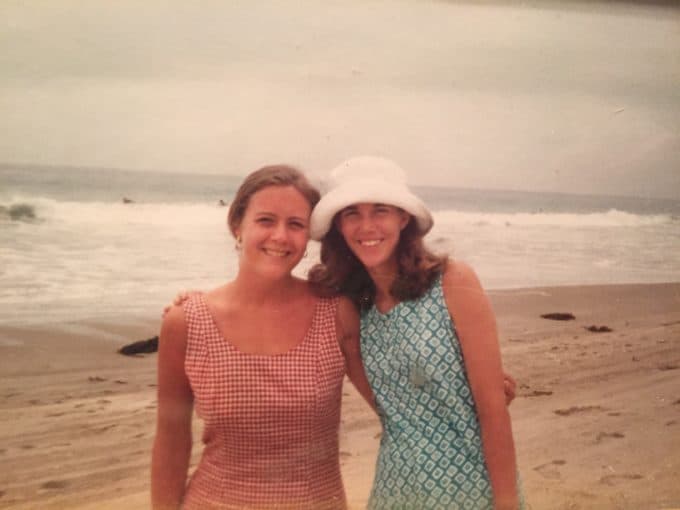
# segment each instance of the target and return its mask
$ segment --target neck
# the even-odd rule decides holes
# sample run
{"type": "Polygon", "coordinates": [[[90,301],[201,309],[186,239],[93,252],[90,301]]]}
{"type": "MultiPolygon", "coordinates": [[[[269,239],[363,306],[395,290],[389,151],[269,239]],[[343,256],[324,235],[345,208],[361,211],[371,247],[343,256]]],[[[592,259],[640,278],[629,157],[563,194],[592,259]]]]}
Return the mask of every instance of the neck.
{"type": "Polygon", "coordinates": [[[390,290],[396,278],[397,278],[398,270],[396,262],[393,263],[388,265],[388,264],[375,268],[367,269],[368,273],[371,278],[376,289],[376,301],[387,301],[394,300],[390,292],[390,290]]]}
{"type": "Polygon", "coordinates": [[[293,293],[299,286],[302,281],[289,274],[280,279],[274,280],[263,278],[256,275],[248,274],[240,271],[233,282],[234,290],[238,293],[239,301],[243,304],[261,305],[269,303],[279,303],[283,301],[290,301],[293,293]]]}

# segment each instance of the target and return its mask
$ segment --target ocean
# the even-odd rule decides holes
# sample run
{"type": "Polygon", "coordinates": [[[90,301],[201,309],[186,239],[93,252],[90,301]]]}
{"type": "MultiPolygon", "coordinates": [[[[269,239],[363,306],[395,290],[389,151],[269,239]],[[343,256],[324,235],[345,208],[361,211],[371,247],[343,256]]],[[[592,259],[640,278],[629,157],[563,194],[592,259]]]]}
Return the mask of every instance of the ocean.
{"type": "MultiPolygon", "coordinates": [[[[90,319],[114,320],[158,314],[180,289],[209,289],[235,276],[238,259],[226,226],[227,208],[220,205],[220,199],[228,204],[242,178],[233,176],[130,171],[96,168],[70,168],[0,165],[0,325],[45,325],[90,319]]],[[[414,188],[434,212],[435,226],[425,240],[432,249],[467,261],[475,268],[485,288],[495,289],[584,284],[640,283],[680,281],[680,201],[642,198],[429,187],[414,188]]],[[[309,253],[294,272],[302,276],[318,257],[318,243],[310,242],[309,253]]]]}

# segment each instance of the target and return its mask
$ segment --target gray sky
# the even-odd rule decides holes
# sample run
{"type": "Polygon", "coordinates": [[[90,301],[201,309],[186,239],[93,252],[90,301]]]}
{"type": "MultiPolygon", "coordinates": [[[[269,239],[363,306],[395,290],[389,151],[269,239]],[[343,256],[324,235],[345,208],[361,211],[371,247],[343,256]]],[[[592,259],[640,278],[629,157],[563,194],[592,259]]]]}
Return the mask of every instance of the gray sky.
{"type": "Polygon", "coordinates": [[[413,183],[473,187],[627,194],[680,199],[680,8],[636,7],[607,4],[596,8],[587,2],[540,9],[529,4],[511,7],[496,3],[477,5],[444,1],[314,0],[267,2],[208,0],[199,1],[4,0],[0,5],[0,162],[12,162],[243,174],[269,162],[289,162],[320,174],[346,157],[362,154],[387,155],[406,168],[413,183]]]}

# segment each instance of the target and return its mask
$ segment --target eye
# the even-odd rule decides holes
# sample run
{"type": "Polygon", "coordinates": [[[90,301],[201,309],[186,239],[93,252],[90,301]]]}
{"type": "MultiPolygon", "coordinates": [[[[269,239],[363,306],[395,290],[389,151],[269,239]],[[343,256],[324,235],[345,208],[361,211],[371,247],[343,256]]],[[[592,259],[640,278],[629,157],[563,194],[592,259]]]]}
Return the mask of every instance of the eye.
{"type": "Polygon", "coordinates": [[[391,207],[386,205],[378,205],[375,207],[375,211],[378,213],[383,214],[391,212],[391,207]]]}
{"type": "Polygon", "coordinates": [[[352,208],[348,208],[341,211],[340,216],[342,218],[352,217],[357,215],[358,213],[357,209],[352,208]]]}
{"type": "Polygon", "coordinates": [[[294,229],[298,230],[302,230],[306,228],[307,226],[304,222],[296,220],[293,220],[289,222],[289,226],[294,229]]]}
{"type": "Polygon", "coordinates": [[[259,217],[261,218],[257,218],[256,221],[259,224],[268,225],[273,223],[273,219],[269,217],[259,217]]]}

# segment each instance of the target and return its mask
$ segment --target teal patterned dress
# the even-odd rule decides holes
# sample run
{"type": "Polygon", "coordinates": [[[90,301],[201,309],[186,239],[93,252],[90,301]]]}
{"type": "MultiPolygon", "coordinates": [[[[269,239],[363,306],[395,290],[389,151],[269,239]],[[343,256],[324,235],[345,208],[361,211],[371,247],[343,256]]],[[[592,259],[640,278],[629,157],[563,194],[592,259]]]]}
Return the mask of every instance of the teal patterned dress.
{"type": "Polygon", "coordinates": [[[375,396],[383,428],[374,481],[368,507],[372,509],[492,509],[492,492],[483,454],[480,430],[472,394],[465,370],[460,345],[445,302],[440,277],[429,291],[417,300],[401,302],[387,313],[380,313],[374,306],[361,317],[361,352],[366,372],[375,396]]]}

